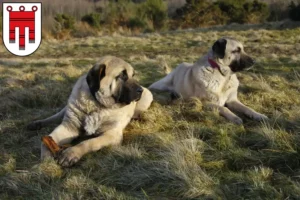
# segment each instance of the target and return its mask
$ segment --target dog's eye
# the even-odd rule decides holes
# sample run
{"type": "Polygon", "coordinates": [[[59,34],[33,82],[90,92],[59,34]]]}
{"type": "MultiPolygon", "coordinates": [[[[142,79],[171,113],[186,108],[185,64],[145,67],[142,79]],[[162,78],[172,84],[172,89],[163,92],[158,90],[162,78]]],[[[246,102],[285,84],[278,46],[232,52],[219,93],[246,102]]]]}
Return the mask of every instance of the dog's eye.
{"type": "Polygon", "coordinates": [[[235,53],[240,53],[241,52],[241,48],[239,46],[236,50],[232,51],[233,55],[235,53]]]}
{"type": "Polygon", "coordinates": [[[124,76],[121,74],[119,75],[114,79],[117,81],[120,79],[120,80],[124,80],[124,76]]]}
{"type": "Polygon", "coordinates": [[[116,77],[116,80],[120,79],[124,81],[127,81],[128,77],[127,74],[123,73],[122,73],[116,77]]]}

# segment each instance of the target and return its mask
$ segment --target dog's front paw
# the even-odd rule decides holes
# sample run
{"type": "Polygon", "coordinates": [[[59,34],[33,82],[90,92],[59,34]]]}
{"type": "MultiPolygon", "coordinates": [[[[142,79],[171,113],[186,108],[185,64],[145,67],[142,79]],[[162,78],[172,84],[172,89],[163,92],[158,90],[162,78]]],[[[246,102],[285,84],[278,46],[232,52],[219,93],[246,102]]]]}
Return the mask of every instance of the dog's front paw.
{"type": "Polygon", "coordinates": [[[76,150],[76,147],[72,147],[68,148],[62,152],[60,156],[58,158],[58,163],[63,167],[69,167],[73,165],[79,161],[81,157],[80,153],[76,150]]]}
{"type": "Polygon", "coordinates": [[[257,121],[264,121],[269,119],[267,116],[259,113],[257,113],[251,116],[252,118],[253,119],[257,121]]]}
{"type": "Polygon", "coordinates": [[[53,157],[49,149],[42,143],[41,146],[41,160],[46,160],[44,159],[49,158],[53,157]]]}
{"type": "Polygon", "coordinates": [[[238,117],[235,117],[231,119],[232,122],[238,125],[239,125],[243,124],[243,120],[242,119],[238,117]]]}

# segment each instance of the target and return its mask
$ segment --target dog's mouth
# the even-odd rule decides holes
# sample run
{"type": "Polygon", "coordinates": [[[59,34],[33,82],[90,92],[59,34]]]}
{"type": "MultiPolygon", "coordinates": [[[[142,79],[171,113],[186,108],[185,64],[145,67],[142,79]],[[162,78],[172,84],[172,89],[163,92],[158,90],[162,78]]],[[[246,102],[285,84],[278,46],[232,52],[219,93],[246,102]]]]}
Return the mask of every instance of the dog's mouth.
{"type": "Polygon", "coordinates": [[[247,71],[251,70],[254,66],[251,66],[246,68],[243,70],[247,71]]]}
{"type": "Polygon", "coordinates": [[[128,105],[129,104],[132,102],[136,102],[140,100],[142,96],[143,90],[143,88],[136,83],[134,82],[130,82],[132,83],[126,83],[126,84],[122,89],[120,95],[121,96],[118,96],[117,100],[119,103],[123,103],[128,105]]]}
{"type": "Polygon", "coordinates": [[[142,97],[138,97],[135,101],[136,102],[140,100],[141,98],[142,97]]]}
{"type": "Polygon", "coordinates": [[[120,101],[120,103],[123,103],[127,105],[131,104],[133,102],[137,102],[142,98],[140,97],[130,100],[124,101],[120,101]]]}
{"type": "Polygon", "coordinates": [[[140,86],[137,87],[135,92],[137,97],[136,96],[135,101],[139,101],[141,99],[143,91],[143,88],[140,86]]]}
{"type": "Polygon", "coordinates": [[[246,66],[243,70],[246,71],[248,71],[252,69],[257,66],[258,66],[256,62],[252,61],[251,63],[246,66]]]}
{"type": "Polygon", "coordinates": [[[229,66],[233,72],[247,71],[254,67],[255,63],[255,61],[251,58],[247,56],[242,56],[240,60],[233,60],[229,66]]]}

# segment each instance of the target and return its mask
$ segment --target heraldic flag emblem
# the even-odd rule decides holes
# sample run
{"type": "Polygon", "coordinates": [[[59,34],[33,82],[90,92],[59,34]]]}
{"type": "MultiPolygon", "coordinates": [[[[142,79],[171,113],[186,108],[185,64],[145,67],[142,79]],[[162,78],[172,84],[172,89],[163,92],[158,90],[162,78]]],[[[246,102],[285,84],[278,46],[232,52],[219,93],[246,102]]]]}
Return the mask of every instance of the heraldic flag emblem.
{"type": "Polygon", "coordinates": [[[31,54],[37,50],[41,42],[41,3],[3,3],[3,29],[2,33],[3,37],[3,41],[6,48],[12,53],[19,56],[26,56],[31,54]]]}

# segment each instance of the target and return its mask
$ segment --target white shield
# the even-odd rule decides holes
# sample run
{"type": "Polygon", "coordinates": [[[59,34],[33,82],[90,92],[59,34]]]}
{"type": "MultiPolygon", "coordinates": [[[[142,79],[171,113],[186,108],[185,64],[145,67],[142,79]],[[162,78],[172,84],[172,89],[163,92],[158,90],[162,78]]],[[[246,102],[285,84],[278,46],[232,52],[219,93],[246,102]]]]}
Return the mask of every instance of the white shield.
{"type": "Polygon", "coordinates": [[[37,50],[40,45],[41,41],[41,37],[42,5],[41,3],[3,3],[2,8],[3,6],[3,32],[2,30],[3,40],[4,44],[8,51],[18,56],[26,56],[31,54],[37,50]]]}

